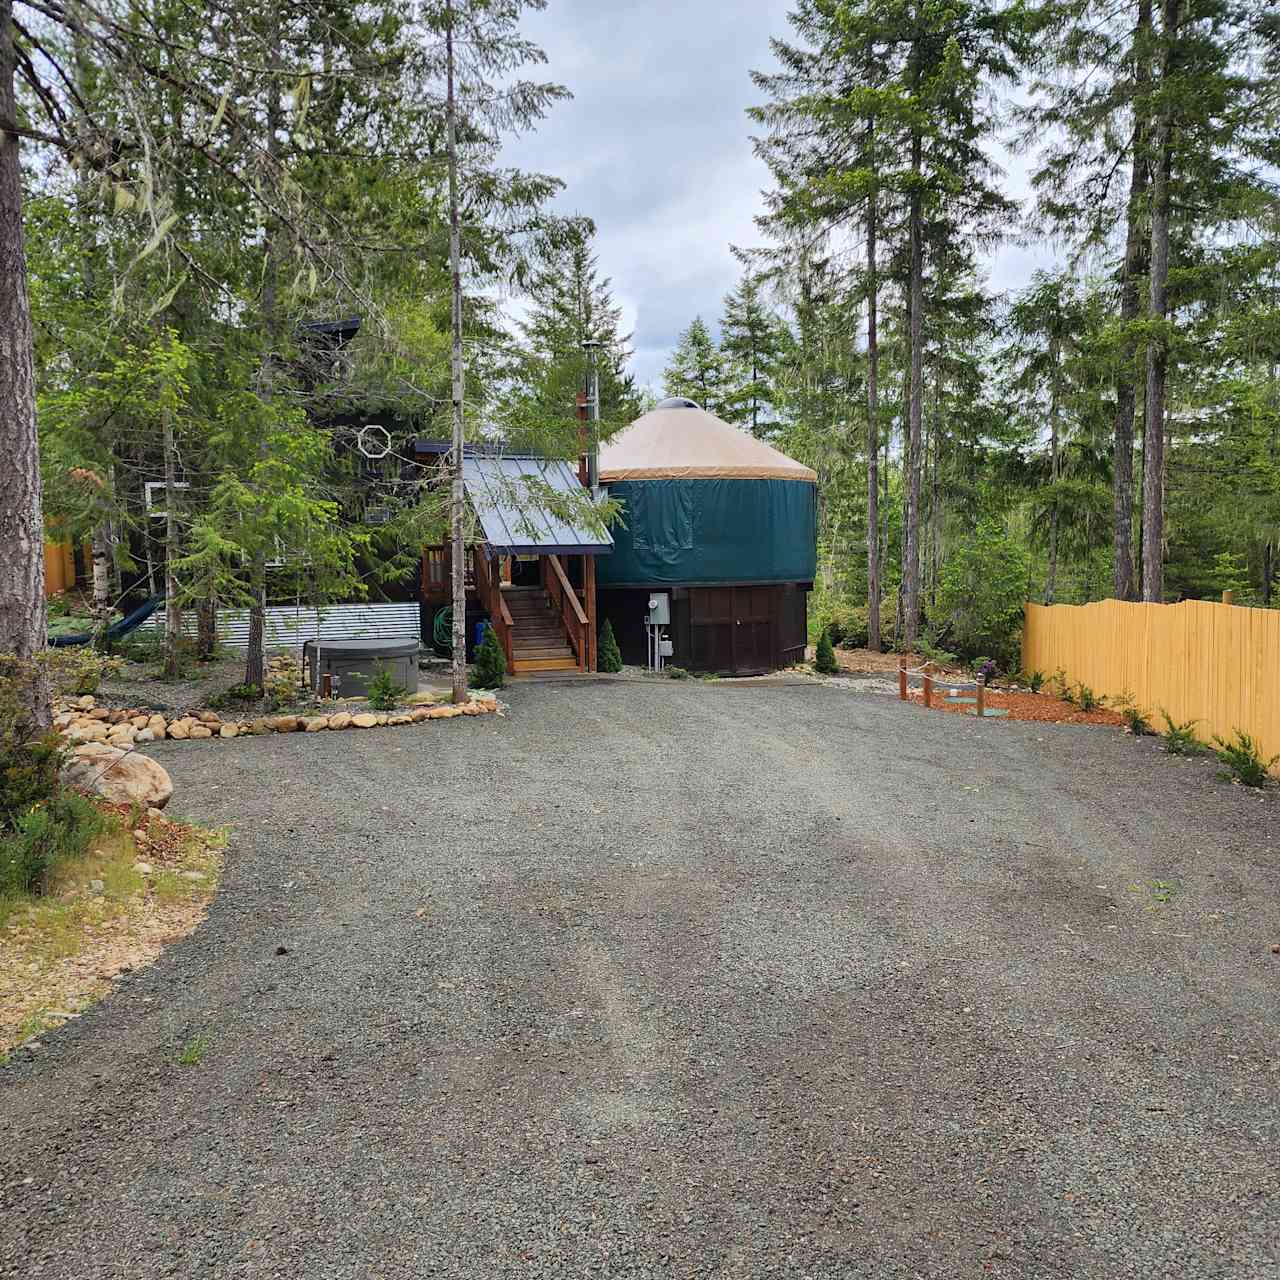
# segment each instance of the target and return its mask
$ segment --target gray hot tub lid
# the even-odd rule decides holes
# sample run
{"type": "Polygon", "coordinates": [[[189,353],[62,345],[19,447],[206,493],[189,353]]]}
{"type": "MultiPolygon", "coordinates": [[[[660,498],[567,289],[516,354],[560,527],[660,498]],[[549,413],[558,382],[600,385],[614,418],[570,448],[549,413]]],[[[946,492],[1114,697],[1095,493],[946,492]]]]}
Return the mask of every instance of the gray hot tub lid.
{"type": "Polygon", "coordinates": [[[415,656],[419,649],[419,642],[416,636],[335,640],[324,640],[317,642],[314,638],[304,642],[304,649],[314,651],[318,643],[322,654],[339,654],[351,658],[379,658],[415,656]]]}

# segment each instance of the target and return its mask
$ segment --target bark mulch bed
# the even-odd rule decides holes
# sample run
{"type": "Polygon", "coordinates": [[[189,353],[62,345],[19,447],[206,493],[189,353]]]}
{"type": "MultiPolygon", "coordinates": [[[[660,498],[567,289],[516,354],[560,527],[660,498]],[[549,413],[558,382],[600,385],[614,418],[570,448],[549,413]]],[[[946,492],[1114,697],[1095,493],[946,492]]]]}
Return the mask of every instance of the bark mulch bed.
{"type": "MultiPolygon", "coordinates": [[[[987,707],[1004,709],[1008,714],[1001,719],[1054,723],[1107,725],[1116,727],[1125,725],[1125,718],[1115,711],[1100,707],[1087,712],[1052,695],[990,688],[985,695],[987,707]]],[[[936,681],[932,708],[955,713],[974,714],[974,704],[946,702],[948,687],[945,676],[936,681]]],[[[911,689],[908,695],[911,700],[922,703],[923,695],[921,689],[911,689]]],[[[974,696],[971,690],[964,690],[965,696],[974,696]]]]}

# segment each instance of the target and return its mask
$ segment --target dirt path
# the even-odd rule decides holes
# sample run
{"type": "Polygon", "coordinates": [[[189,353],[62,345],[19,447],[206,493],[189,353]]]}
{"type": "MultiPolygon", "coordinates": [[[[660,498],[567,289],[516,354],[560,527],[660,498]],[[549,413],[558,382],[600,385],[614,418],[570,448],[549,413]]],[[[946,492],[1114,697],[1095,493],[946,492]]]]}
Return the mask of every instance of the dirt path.
{"type": "Polygon", "coordinates": [[[813,683],[775,686],[688,682],[524,686],[511,692],[511,716],[463,723],[455,733],[326,734],[156,748],[178,779],[178,811],[237,830],[208,922],[84,1018],[48,1035],[41,1054],[0,1071],[0,1277],[447,1277],[1274,1276],[1280,1263],[1275,1146],[1280,1098],[1274,1046],[1280,938],[1280,806],[1218,782],[1208,762],[1179,762],[1113,730],[1027,724],[992,726],[813,683]]]}

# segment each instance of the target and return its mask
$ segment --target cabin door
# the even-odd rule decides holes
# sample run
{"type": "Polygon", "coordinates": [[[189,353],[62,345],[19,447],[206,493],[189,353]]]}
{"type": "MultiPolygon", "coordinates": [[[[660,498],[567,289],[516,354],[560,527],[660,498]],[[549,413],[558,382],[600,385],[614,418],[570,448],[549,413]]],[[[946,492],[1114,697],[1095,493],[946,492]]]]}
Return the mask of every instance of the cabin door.
{"type": "Polygon", "coordinates": [[[774,591],[773,587],[736,587],[732,589],[733,601],[733,619],[732,636],[734,673],[739,675],[760,674],[772,669],[772,643],[773,625],[772,608],[774,591]]]}

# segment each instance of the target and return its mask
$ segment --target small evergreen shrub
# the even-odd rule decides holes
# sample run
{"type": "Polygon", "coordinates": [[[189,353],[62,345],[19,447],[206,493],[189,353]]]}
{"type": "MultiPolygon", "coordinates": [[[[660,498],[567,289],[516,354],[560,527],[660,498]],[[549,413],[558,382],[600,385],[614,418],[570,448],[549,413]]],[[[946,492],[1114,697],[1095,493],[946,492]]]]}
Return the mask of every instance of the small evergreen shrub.
{"type": "Polygon", "coordinates": [[[1113,700],[1113,706],[1124,717],[1127,732],[1135,736],[1149,735],[1152,731],[1147,712],[1138,706],[1131,692],[1127,691],[1113,700]]]}
{"type": "Polygon", "coordinates": [[[19,817],[14,831],[0,835],[0,898],[44,891],[49,873],[61,862],[85,855],[99,838],[116,825],[113,819],[85,796],[69,788],[61,788],[50,800],[19,817]]]}
{"type": "Polygon", "coordinates": [[[1234,741],[1227,741],[1217,735],[1213,736],[1218,759],[1226,767],[1220,776],[1227,780],[1236,781],[1243,785],[1258,788],[1263,787],[1270,779],[1270,770],[1280,763],[1280,753],[1268,760],[1261,756],[1257,742],[1246,732],[1236,728],[1234,741]]]}
{"type": "Polygon", "coordinates": [[[1045,677],[1042,672],[1036,670],[1026,674],[1026,683],[1032,693],[1038,694],[1043,686],[1045,677]]]}
{"type": "Polygon", "coordinates": [[[670,679],[677,680],[683,680],[689,678],[689,673],[686,669],[679,667],[673,666],[665,668],[665,673],[670,679]]]}
{"type": "Polygon", "coordinates": [[[835,674],[839,671],[839,667],[835,659],[830,630],[828,629],[823,631],[817,643],[814,667],[817,672],[824,674],[835,674]]]}
{"type": "Polygon", "coordinates": [[[493,628],[486,623],[482,640],[476,651],[475,660],[470,673],[469,680],[470,687],[486,689],[499,689],[504,686],[506,673],[506,661],[504,651],[493,628]]]}
{"type": "Polygon", "coordinates": [[[600,635],[598,653],[598,667],[601,672],[612,673],[617,673],[621,671],[623,665],[620,650],[610,620],[606,619],[600,635]]]}
{"type": "Polygon", "coordinates": [[[366,700],[371,709],[378,711],[390,711],[394,709],[405,692],[404,688],[396,684],[391,674],[382,663],[378,662],[375,667],[375,672],[366,685],[366,700]]]}
{"type": "Polygon", "coordinates": [[[1166,752],[1173,755],[1184,756],[1199,754],[1203,750],[1203,745],[1194,732],[1194,726],[1199,722],[1193,719],[1180,724],[1173,721],[1168,712],[1162,709],[1161,714],[1167,729],[1161,734],[1166,752]]]}
{"type": "Polygon", "coordinates": [[[1102,701],[1089,686],[1082,683],[1075,686],[1073,701],[1082,711],[1089,712],[1098,708],[1102,701]]]}

